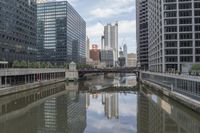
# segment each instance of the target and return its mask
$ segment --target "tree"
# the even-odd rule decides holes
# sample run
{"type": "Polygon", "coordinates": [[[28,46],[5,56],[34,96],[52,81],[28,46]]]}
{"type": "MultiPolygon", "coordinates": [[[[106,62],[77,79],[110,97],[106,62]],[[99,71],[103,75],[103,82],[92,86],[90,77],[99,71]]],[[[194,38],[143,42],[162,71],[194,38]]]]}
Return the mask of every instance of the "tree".
{"type": "Polygon", "coordinates": [[[27,62],[25,61],[21,61],[20,64],[20,68],[27,68],[27,62]]]}
{"type": "Polygon", "coordinates": [[[194,70],[200,70],[200,65],[198,64],[194,65],[193,65],[191,69],[194,70]]]}
{"type": "Polygon", "coordinates": [[[20,68],[20,62],[18,61],[14,61],[12,65],[13,68],[20,68]]]}

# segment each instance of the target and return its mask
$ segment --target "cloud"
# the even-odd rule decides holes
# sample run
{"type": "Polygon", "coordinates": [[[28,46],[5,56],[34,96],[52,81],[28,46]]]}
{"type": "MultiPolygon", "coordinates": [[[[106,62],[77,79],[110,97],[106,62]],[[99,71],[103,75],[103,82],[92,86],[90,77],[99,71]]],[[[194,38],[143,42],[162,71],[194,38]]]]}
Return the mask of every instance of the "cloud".
{"type": "Polygon", "coordinates": [[[97,23],[96,24],[89,27],[87,27],[87,34],[90,38],[94,37],[98,37],[97,36],[100,38],[102,34],[103,36],[103,32],[104,26],[100,23],[99,22],[97,23]]]}
{"type": "Polygon", "coordinates": [[[134,8],[134,0],[103,0],[102,3],[103,3],[101,7],[98,7],[91,11],[90,14],[95,18],[107,18],[112,16],[119,15],[132,12],[134,8]]]}

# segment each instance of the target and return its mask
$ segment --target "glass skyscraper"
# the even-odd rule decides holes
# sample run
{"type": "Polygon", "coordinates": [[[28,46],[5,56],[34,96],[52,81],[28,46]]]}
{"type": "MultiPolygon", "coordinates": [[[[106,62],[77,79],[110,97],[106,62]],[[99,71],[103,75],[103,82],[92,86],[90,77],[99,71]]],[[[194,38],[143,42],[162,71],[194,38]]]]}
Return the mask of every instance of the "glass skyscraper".
{"type": "Polygon", "coordinates": [[[60,1],[58,2],[54,2],[38,3],[37,10],[38,21],[37,24],[37,34],[38,32],[37,40],[37,44],[39,52],[38,55],[38,59],[41,61],[46,61],[59,64],[69,63],[69,62],[73,61],[77,63],[85,63],[86,57],[85,53],[86,29],[86,23],[83,19],[70,4],[66,1],[60,1]]]}
{"type": "Polygon", "coordinates": [[[36,48],[36,36],[37,16],[37,8],[36,1],[34,0],[0,0],[0,60],[7,61],[11,63],[16,60],[19,60],[32,61],[36,60],[37,49],[36,48]]]}

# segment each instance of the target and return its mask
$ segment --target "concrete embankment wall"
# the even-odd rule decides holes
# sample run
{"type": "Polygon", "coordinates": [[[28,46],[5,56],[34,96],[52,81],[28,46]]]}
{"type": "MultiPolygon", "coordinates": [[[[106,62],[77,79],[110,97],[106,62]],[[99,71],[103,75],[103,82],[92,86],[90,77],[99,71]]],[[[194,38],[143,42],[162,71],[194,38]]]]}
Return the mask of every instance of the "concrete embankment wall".
{"type": "Polygon", "coordinates": [[[30,83],[22,85],[15,86],[2,88],[0,90],[0,96],[3,96],[12,94],[21,92],[26,91],[37,88],[53,84],[65,81],[64,77],[63,79],[57,79],[45,81],[36,82],[34,83],[30,83]]]}
{"type": "Polygon", "coordinates": [[[20,92],[36,88],[52,84],[59,82],[65,81],[66,80],[70,80],[75,81],[73,80],[78,79],[78,71],[71,71],[64,69],[56,68],[54,69],[1,69],[0,72],[0,96],[2,96],[20,92]]]}
{"type": "Polygon", "coordinates": [[[149,86],[156,91],[157,91],[177,101],[182,104],[199,113],[200,113],[200,104],[199,95],[198,91],[200,91],[199,84],[200,81],[198,80],[191,80],[191,78],[188,78],[189,80],[185,77],[173,76],[168,76],[170,75],[165,76],[165,74],[161,74],[145,72],[141,72],[141,82],[149,86]],[[178,81],[180,82],[181,79],[183,83],[177,83],[180,84],[176,86],[172,84],[175,83],[178,81]],[[183,88],[179,88],[179,86],[184,86],[183,88]],[[159,77],[160,81],[155,79],[158,79],[159,77]],[[170,79],[171,79],[171,81],[167,81],[170,79]],[[175,79],[177,77],[176,81],[175,79]],[[173,83],[172,81],[173,79],[173,83]],[[166,80],[163,80],[164,79],[166,80]],[[164,81],[161,81],[162,80],[164,81]]]}

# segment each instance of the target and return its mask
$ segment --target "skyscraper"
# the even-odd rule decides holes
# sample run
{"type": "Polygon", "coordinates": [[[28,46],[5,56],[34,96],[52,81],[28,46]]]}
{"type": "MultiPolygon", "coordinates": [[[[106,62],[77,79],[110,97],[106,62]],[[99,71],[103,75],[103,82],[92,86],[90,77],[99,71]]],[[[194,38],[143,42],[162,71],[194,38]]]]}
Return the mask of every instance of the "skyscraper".
{"type": "Polygon", "coordinates": [[[104,39],[104,45],[101,45],[104,47],[101,49],[106,50],[112,50],[113,52],[113,60],[114,58],[113,63],[115,67],[118,60],[118,23],[114,24],[116,25],[107,24],[109,25],[104,26],[104,37],[101,38],[104,39]]]}
{"type": "Polygon", "coordinates": [[[128,45],[124,44],[123,49],[123,51],[125,59],[125,66],[127,66],[128,62],[128,57],[127,46],[128,45]]]}
{"type": "Polygon", "coordinates": [[[138,66],[139,66],[143,69],[148,69],[148,0],[136,0],[136,10],[137,32],[137,50],[138,66]]]}
{"type": "Polygon", "coordinates": [[[78,14],[74,8],[66,1],[60,1],[56,2],[53,2],[39,3],[37,9],[38,9],[37,13],[38,17],[38,29],[37,27],[38,35],[37,43],[38,45],[39,53],[38,57],[40,61],[48,61],[54,63],[60,64],[67,63],[73,61],[77,63],[85,63],[86,61],[86,24],[82,17],[78,14]]]}
{"type": "Polygon", "coordinates": [[[87,36],[86,41],[86,62],[89,62],[90,58],[90,40],[87,36]]]}
{"type": "Polygon", "coordinates": [[[161,0],[157,1],[149,0],[137,0],[137,32],[138,54],[138,60],[142,68],[143,64],[143,55],[145,55],[145,59],[148,52],[148,65],[150,71],[161,72],[176,71],[180,72],[185,71],[189,71],[192,65],[200,63],[200,32],[199,34],[200,28],[200,1],[194,0],[161,0]]]}
{"type": "Polygon", "coordinates": [[[18,0],[6,0],[2,1],[2,0],[0,2],[0,60],[9,61],[7,62],[11,63],[16,60],[19,60],[32,61],[36,60],[36,55],[37,51],[36,46],[36,36],[37,16],[37,10],[36,1],[34,0],[24,0],[26,1],[18,0]]]}
{"type": "Polygon", "coordinates": [[[200,1],[196,0],[166,0],[156,1],[148,0],[148,10],[149,14],[148,18],[149,22],[149,68],[152,71],[161,72],[172,71],[176,71],[181,72],[184,67],[187,66],[189,70],[190,65],[200,63],[200,32],[199,34],[200,28],[200,1]]]}

